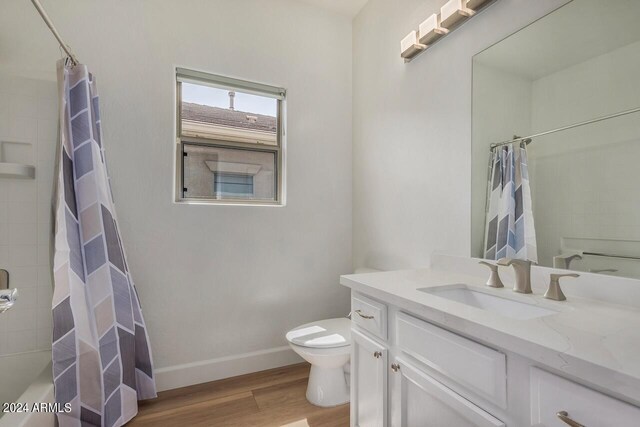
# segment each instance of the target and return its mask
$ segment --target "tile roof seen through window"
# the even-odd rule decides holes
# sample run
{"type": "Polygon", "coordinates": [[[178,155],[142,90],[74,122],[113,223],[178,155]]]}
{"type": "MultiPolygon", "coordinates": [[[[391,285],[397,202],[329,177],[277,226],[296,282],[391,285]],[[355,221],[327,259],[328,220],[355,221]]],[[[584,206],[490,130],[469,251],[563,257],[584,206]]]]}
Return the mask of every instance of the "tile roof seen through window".
{"type": "Polygon", "coordinates": [[[277,128],[277,122],[276,117],[210,106],[192,103],[183,102],[181,115],[183,120],[187,120],[223,126],[275,133],[277,128]]]}

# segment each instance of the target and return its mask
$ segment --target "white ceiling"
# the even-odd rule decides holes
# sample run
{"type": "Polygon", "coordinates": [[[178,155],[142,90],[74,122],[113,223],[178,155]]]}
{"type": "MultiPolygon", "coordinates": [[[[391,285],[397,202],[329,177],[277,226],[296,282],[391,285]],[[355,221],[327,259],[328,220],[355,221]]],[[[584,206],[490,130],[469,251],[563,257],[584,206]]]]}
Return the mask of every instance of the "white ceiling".
{"type": "Polygon", "coordinates": [[[637,21],[640,16],[640,0],[576,0],[556,11],[475,56],[474,61],[534,80],[603,54],[610,51],[640,40],[640,26],[637,21]]]}
{"type": "Polygon", "coordinates": [[[367,2],[369,0],[298,0],[306,3],[315,5],[319,7],[333,11],[354,18],[362,8],[367,2]]]}

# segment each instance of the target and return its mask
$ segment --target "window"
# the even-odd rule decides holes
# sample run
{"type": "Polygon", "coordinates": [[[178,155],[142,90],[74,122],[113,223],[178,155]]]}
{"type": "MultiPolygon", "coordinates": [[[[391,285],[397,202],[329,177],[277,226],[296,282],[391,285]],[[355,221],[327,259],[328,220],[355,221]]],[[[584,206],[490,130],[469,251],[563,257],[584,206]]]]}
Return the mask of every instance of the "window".
{"type": "Polygon", "coordinates": [[[214,192],[215,194],[223,197],[225,196],[241,198],[254,198],[254,185],[253,176],[249,175],[222,173],[214,173],[215,180],[214,185],[215,187],[214,192]]]}
{"type": "Polygon", "coordinates": [[[284,132],[283,117],[285,89],[182,69],[177,69],[177,154],[176,201],[183,202],[199,201],[230,204],[264,204],[283,205],[283,174],[284,152],[283,136],[284,132]]]}

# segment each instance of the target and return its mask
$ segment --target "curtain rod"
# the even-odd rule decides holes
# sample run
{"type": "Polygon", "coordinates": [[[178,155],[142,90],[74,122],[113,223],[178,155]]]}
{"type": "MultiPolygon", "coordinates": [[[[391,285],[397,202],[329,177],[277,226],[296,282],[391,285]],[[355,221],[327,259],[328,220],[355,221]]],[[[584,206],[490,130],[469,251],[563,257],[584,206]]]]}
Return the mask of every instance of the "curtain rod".
{"type": "Polygon", "coordinates": [[[612,114],[581,122],[551,130],[528,136],[515,138],[511,140],[497,143],[492,143],[490,146],[491,149],[519,141],[523,141],[527,139],[531,139],[542,136],[562,131],[571,129],[585,125],[595,123],[606,120],[638,112],[640,112],[640,108],[635,108],[633,109],[627,110],[612,114]]]}
{"type": "Polygon", "coordinates": [[[62,39],[60,35],[46,12],[41,4],[39,0],[30,0],[58,42],[60,46],[72,61],[73,65],[77,65],[79,62],[76,57],[73,53],[70,48],[62,39]]]}

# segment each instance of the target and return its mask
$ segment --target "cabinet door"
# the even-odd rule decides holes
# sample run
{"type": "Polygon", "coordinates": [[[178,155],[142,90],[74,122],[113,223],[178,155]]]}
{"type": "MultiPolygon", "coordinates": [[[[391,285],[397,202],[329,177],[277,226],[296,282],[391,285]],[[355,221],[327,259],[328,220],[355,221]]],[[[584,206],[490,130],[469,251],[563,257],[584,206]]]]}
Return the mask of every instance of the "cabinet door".
{"type": "Polygon", "coordinates": [[[387,425],[387,368],[388,352],[386,348],[356,331],[352,330],[351,389],[351,425],[357,427],[383,427],[387,425]]]}
{"type": "Polygon", "coordinates": [[[459,395],[427,374],[408,364],[401,359],[397,359],[390,374],[391,387],[392,423],[393,427],[491,427],[505,427],[504,423],[459,395]]]}
{"type": "Polygon", "coordinates": [[[636,427],[640,425],[640,408],[633,406],[563,378],[536,368],[531,368],[531,425],[538,427],[567,427],[572,420],[588,427],[608,426],[623,427],[636,427]],[[562,420],[558,413],[566,417],[567,421],[562,420]]]}

